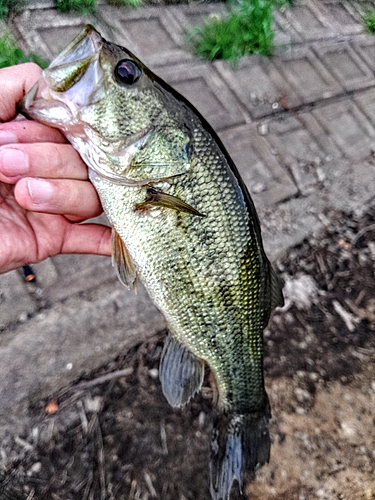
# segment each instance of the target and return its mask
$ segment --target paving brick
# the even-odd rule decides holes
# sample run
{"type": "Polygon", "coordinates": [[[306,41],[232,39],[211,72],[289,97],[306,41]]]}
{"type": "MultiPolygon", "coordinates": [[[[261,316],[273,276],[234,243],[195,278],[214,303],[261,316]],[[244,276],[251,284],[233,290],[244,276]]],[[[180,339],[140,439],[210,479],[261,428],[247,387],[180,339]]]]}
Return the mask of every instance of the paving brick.
{"type": "Polygon", "coordinates": [[[269,119],[263,123],[266,133],[265,137],[273,150],[275,154],[279,156],[279,162],[290,170],[297,185],[301,193],[306,194],[312,191],[316,185],[320,183],[325,176],[324,169],[324,165],[334,157],[339,155],[340,151],[331,145],[327,139],[325,132],[310,113],[300,113],[298,114],[283,114],[269,119]]]}
{"type": "Polygon", "coordinates": [[[26,11],[21,15],[15,18],[13,22],[17,30],[31,51],[37,53],[45,60],[50,61],[76,36],[86,23],[93,22],[89,17],[81,15],[58,14],[55,9],[34,8],[26,11]]]}
{"type": "Polygon", "coordinates": [[[43,298],[52,302],[62,300],[74,294],[95,288],[106,281],[111,280],[115,277],[115,272],[112,266],[110,258],[92,255],[72,255],[60,255],[52,258],[53,263],[57,271],[57,278],[43,289],[43,298]]]}
{"type": "Polygon", "coordinates": [[[374,144],[375,134],[374,128],[370,122],[354,101],[348,100],[342,100],[318,108],[313,111],[313,114],[322,125],[335,143],[341,150],[343,155],[356,160],[359,160],[369,155],[374,144]]]}
{"type": "Polygon", "coordinates": [[[343,35],[354,35],[363,32],[362,16],[346,1],[345,2],[339,1],[327,1],[322,4],[330,17],[330,21],[335,27],[335,31],[343,35]]]}
{"type": "Polygon", "coordinates": [[[295,94],[294,90],[275,68],[270,59],[256,56],[249,56],[240,59],[235,68],[231,63],[220,61],[215,62],[214,66],[238,98],[248,111],[254,120],[273,113],[279,109],[279,101],[283,96],[287,96],[291,105],[296,105],[295,94]]]}
{"type": "Polygon", "coordinates": [[[276,50],[277,51],[279,47],[287,44],[293,46],[297,43],[303,42],[303,38],[301,36],[294,28],[290,20],[285,17],[285,11],[287,7],[275,10],[273,14],[273,18],[274,42],[276,50]]]}
{"type": "Polygon", "coordinates": [[[347,212],[353,212],[359,215],[365,213],[374,204],[375,168],[374,159],[373,157],[368,160],[357,162],[350,161],[348,165],[337,165],[337,175],[333,183],[328,186],[326,203],[330,210],[347,212]]]}
{"type": "Polygon", "coordinates": [[[369,3],[365,1],[363,2],[356,0],[348,0],[347,4],[349,4],[351,9],[358,15],[361,20],[365,14],[366,15],[371,8],[369,3]]]}
{"type": "Polygon", "coordinates": [[[211,2],[213,3],[200,4],[196,4],[173,6],[171,7],[171,11],[180,24],[183,32],[184,33],[188,32],[192,27],[201,24],[204,20],[204,19],[210,16],[217,16],[215,15],[225,16],[227,12],[225,4],[223,3],[211,2]]]}
{"type": "Polygon", "coordinates": [[[0,275],[0,329],[4,327],[11,322],[22,321],[26,321],[27,315],[36,312],[37,304],[28,291],[27,285],[17,271],[13,271],[0,275]]]}
{"type": "Polygon", "coordinates": [[[284,10],[284,15],[286,19],[303,40],[308,41],[330,38],[336,34],[335,28],[336,24],[325,9],[321,2],[300,1],[291,8],[284,10]]]}
{"type": "MultiPolygon", "coordinates": [[[[274,58],[273,62],[279,71],[294,89],[294,102],[300,105],[306,104],[328,98],[343,92],[342,87],[337,80],[333,78],[330,73],[321,62],[317,56],[307,47],[301,47],[293,50],[290,54],[274,58]]],[[[293,104],[288,106],[293,108],[293,104]]]]}
{"type": "Polygon", "coordinates": [[[191,59],[192,55],[187,49],[184,39],[181,26],[175,18],[171,9],[167,7],[144,7],[140,10],[134,9],[117,8],[108,6],[101,6],[100,12],[104,19],[109,23],[112,28],[109,39],[117,44],[125,46],[133,52],[144,62],[152,67],[179,62],[191,59]]]}
{"type": "MultiPolygon", "coordinates": [[[[373,88],[368,90],[360,93],[355,94],[354,100],[361,110],[372,124],[375,128],[375,89],[373,88]]],[[[375,150],[375,143],[374,148],[375,150]]]]}
{"type": "Polygon", "coordinates": [[[263,137],[259,135],[255,125],[250,124],[225,131],[219,135],[236,165],[252,196],[257,207],[262,205],[266,206],[276,204],[297,194],[298,190],[286,170],[278,162],[269,145],[263,137]]]}
{"type": "Polygon", "coordinates": [[[41,399],[59,391],[83,375],[108,362],[159,332],[165,328],[165,321],[148,297],[143,287],[139,286],[138,295],[126,290],[116,279],[110,283],[99,287],[86,297],[74,296],[37,315],[22,325],[14,332],[6,332],[0,335],[0,426],[5,424],[8,428],[13,423],[19,426],[22,415],[26,414],[29,405],[40,404],[41,399]]]}
{"type": "Polygon", "coordinates": [[[372,35],[361,35],[352,40],[352,44],[353,48],[356,52],[365,62],[374,74],[375,72],[375,37],[372,35]]]}
{"type": "Polygon", "coordinates": [[[245,116],[235,98],[210,63],[201,61],[194,61],[194,62],[157,68],[158,75],[166,81],[191,102],[202,114],[216,130],[225,128],[245,122],[245,116]]]}
{"type": "Polygon", "coordinates": [[[53,262],[53,259],[49,258],[37,264],[33,264],[32,268],[35,274],[37,286],[42,289],[44,289],[50,286],[55,285],[58,280],[59,276],[56,267],[53,262]]]}
{"type": "Polygon", "coordinates": [[[331,73],[345,90],[349,91],[361,89],[375,84],[375,79],[373,71],[367,66],[351,46],[346,42],[336,42],[335,43],[314,45],[315,52],[320,59],[331,73]]]}
{"type": "Polygon", "coordinates": [[[279,205],[258,210],[258,213],[261,224],[264,247],[271,262],[285,257],[290,248],[301,243],[303,239],[309,236],[318,234],[323,228],[323,224],[319,218],[319,214],[323,211],[324,205],[319,198],[313,195],[309,197],[299,197],[288,200],[279,205]]]}

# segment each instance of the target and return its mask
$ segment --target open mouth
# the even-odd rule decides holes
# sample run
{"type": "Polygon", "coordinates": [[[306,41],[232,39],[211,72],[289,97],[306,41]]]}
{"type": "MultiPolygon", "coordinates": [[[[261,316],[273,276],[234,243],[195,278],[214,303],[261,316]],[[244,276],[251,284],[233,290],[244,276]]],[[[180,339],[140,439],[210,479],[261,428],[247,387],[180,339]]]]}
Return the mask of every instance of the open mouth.
{"type": "Polygon", "coordinates": [[[27,117],[34,118],[53,126],[57,126],[64,129],[63,125],[76,120],[81,107],[99,100],[104,89],[102,83],[103,77],[99,62],[99,57],[103,41],[99,33],[90,25],[86,25],[76,38],[54,59],[48,68],[44,70],[41,78],[19,103],[18,110],[27,117]]]}

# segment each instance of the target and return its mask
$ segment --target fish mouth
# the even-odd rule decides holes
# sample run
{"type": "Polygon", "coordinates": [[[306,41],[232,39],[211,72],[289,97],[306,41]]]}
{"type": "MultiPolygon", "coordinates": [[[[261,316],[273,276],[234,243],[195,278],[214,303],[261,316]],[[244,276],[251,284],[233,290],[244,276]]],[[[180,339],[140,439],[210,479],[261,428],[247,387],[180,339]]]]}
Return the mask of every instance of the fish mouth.
{"type": "Polygon", "coordinates": [[[104,43],[101,36],[92,25],[86,25],[73,41],[61,52],[43,72],[39,80],[18,104],[17,110],[28,118],[34,118],[51,126],[55,126],[66,131],[68,124],[77,121],[80,109],[84,106],[98,101],[104,93],[103,74],[99,61],[99,56],[104,43]]]}

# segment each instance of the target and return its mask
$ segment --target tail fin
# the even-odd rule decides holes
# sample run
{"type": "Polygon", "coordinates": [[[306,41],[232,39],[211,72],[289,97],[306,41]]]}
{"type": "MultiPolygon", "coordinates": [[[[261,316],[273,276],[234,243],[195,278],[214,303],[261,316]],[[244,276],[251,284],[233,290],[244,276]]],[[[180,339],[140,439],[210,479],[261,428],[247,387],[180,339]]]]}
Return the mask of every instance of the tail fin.
{"type": "Polygon", "coordinates": [[[246,475],[251,478],[256,470],[269,461],[270,451],[270,440],[268,426],[270,415],[269,410],[267,415],[259,417],[252,414],[228,416],[222,415],[216,424],[214,430],[211,452],[210,473],[211,484],[210,488],[212,500],[229,500],[233,484],[237,480],[241,492],[246,475]]]}

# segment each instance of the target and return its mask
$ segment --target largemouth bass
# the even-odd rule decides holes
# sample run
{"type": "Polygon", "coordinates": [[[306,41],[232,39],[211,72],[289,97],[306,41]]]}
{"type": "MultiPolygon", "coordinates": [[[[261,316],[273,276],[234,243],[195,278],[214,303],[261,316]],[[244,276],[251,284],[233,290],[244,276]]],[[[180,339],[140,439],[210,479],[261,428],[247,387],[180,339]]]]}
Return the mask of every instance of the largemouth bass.
{"type": "Polygon", "coordinates": [[[61,129],[88,165],[90,178],[100,197],[105,212],[113,228],[113,261],[119,278],[126,286],[134,286],[139,278],[167,320],[169,331],[165,344],[159,369],[163,392],[172,406],[184,406],[202,386],[205,363],[209,366],[216,382],[218,397],[218,410],[212,443],[210,472],[212,499],[229,499],[233,484],[237,481],[241,489],[247,476],[269,460],[270,444],[268,425],[270,410],[263,377],[262,332],[273,308],[283,302],[279,284],[263,249],[260,226],[253,202],[236,168],[218,137],[207,122],[189,102],[153,73],[127,49],[105,41],[93,27],[88,25],[43,73],[42,77],[20,103],[20,111],[28,117],[61,129]]]}

